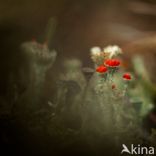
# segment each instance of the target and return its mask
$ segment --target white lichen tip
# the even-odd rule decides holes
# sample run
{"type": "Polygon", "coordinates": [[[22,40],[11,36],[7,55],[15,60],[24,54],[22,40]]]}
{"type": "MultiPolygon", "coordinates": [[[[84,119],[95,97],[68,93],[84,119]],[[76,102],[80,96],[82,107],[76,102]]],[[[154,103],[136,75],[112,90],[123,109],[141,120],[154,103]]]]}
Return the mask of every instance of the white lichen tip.
{"type": "Polygon", "coordinates": [[[105,57],[104,52],[103,53],[100,47],[93,47],[90,49],[90,53],[92,61],[97,65],[103,64],[102,63],[105,57]]]}
{"type": "Polygon", "coordinates": [[[99,47],[93,47],[90,49],[91,55],[95,56],[96,54],[96,56],[101,54],[101,48],[99,47]]]}
{"type": "Polygon", "coordinates": [[[122,50],[119,46],[115,45],[111,45],[106,47],[105,47],[103,51],[105,52],[103,53],[109,53],[109,58],[111,58],[120,54],[122,54],[122,50]]]}

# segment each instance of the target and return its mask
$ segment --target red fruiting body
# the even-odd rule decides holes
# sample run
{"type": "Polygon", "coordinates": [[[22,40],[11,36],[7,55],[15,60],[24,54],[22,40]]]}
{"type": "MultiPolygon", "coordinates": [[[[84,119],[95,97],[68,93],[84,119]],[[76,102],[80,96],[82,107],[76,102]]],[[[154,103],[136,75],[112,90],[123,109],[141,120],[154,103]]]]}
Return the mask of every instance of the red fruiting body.
{"type": "Polygon", "coordinates": [[[131,80],[131,75],[129,73],[125,73],[124,75],[123,73],[123,79],[127,80],[131,80]]]}
{"type": "Polygon", "coordinates": [[[115,89],[116,87],[116,85],[114,83],[112,86],[112,89],[115,89]]]}
{"type": "Polygon", "coordinates": [[[120,65],[120,61],[116,59],[109,59],[105,61],[104,64],[111,67],[118,67],[120,65]]]}
{"type": "Polygon", "coordinates": [[[107,67],[103,66],[105,65],[100,65],[102,66],[98,66],[96,69],[96,72],[103,73],[107,72],[107,67]]]}

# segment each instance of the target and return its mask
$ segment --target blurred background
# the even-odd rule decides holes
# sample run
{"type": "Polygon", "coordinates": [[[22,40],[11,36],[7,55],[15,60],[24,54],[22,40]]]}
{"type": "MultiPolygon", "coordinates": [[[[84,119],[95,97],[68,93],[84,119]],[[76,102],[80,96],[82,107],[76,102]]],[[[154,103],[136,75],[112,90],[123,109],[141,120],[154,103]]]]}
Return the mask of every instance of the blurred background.
{"type": "MultiPolygon", "coordinates": [[[[57,28],[54,36],[50,43],[50,47],[55,48],[58,52],[59,57],[64,57],[75,56],[81,59],[85,65],[88,65],[89,61],[88,53],[91,46],[101,46],[103,47],[108,44],[118,44],[123,47],[130,43],[143,38],[154,38],[156,25],[156,4],[155,0],[95,0],[35,0],[13,0],[15,1],[7,0],[0,0],[0,42],[1,68],[3,75],[1,77],[2,81],[2,85],[4,85],[3,81],[6,81],[8,70],[16,70],[22,61],[19,51],[19,45],[23,42],[36,38],[40,42],[45,42],[45,28],[49,18],[53,17],[57,19],[57,28]]],[[[154,49],[155,44],[151,45],[154,49]]]]}
{"type": "MultiPolygon", "coordinates": [[[[38,42],[43,43],[46,41],[45,35],[47,22],[52,17],[56,18],[57,24],[55,33],[49,44],[50,49],[55,49],[58,53],[58,59],[55,65],[55,70],[57,71],[62,58],[76,57],[82,60],[83,66],[91,66],[92,64],[89,57],[90,47],[97,46],[103,47],[110,44],[116,44],[122,47],[128,63],[127,68],[131,68],[131,58],[136,54],[143,56],[145,65],[147,69],[151,82],[155,86],[156,81],[155,77],[156,61],[156,0],[13,0],[1,0],[0,3],[0,74],[1,72],[0,81],[0,98],[8,97],[8,85],[10,74],[13,73],[18,76],[19,68],[25,63],[25,59],[20,50],[20,45],[26,41],[30,41],[35,38],[38,42]]],[[[152,126],[155,127],[156,117],[152,117],[152,126]]],[[[153,96],[154,105],[156,100],[155,96],[153,96]]]]}

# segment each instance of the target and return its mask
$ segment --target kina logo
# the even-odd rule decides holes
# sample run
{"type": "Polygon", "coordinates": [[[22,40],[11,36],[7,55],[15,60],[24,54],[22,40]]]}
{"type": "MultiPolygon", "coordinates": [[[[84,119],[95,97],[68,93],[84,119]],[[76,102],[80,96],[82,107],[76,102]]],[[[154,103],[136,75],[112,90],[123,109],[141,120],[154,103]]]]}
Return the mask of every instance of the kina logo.
{"type": "Polygon", "coordinates": [[[130,148],[129,148],[124,144],[122,144],[122,149],[121,154],[126,153],[131,154],[129,155],[133,154],[134,156],[134,154],[139,155],[146,155],[144,154],[150,155],[154,155],[155,151],[154,147],[141,147],[140,145],[134,146],[132,143],[130,148]]]}

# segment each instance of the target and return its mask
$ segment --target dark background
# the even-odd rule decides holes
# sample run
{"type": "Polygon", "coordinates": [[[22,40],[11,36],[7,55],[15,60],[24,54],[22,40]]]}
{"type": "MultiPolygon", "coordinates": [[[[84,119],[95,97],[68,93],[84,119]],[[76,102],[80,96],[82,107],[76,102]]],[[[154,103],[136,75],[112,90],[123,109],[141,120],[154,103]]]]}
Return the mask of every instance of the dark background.
{"type": "MultiPolygon", "coordinates": [[[[59,64],[64,57],[76,57],[82,60],[84,66],[90,66],[91,62],[89,56],[89,49],[93,46],[99,46],[103,47],[109,44],[117,44],[124,48],[136,41],[145,38],[150,38],[155,36],[156,26],[156,0],[35,0],[0,0],[0,74],[0,98],[4,99],[8,97],[9,84],[8,83],[11,72],[18,77],[19,68],[25,63],[25,59],[20,50],[20,44],[33,38],[36,38],[38,42],[45,43],[45,30],[48,20],[53,16],[57,21],[57,26],[56,31],[49,45],[51,49],[54,48],[58,53],[58,59],[55,66],[58,71],[59,64]]],[[[13,134],[19,136],[22,132],[16,127],[11,129],[12,132],[9,131],[9,135],[13,134]]],[[[154,43],[149,46],[154,50],[150,53],[156,52],[154,43]]],[[[129,56],[133,55],[131,51],[126,51],[129,56]]],[[[6,124],[5,119],[3,119],[4,125],[6,124]]],[[[8,143],[12,146],[14,142],[8,143]]],[[[145,55],[143,51],[141,55],[145,55]]],[[[13,147],[9,150],[14,150],[13,147]]]]}
{"type": "MultiPolygon", "coordinates": [[[[23,57],[19,50],[20,45],[22,42],[32,40],[30,39],[35,38],[42,43],[45,41],[45,30],[48,20],[52,17],[56,18],[58,25],[55,34],[50,42],[50,48],[56,49],[58,53],[58,58],[67,57],[79,57],[83,62],[84,66],[90,65],[89,50],[91,46],[99,46],[103,47],[109,44],[118,44],[123,47],[128,44],[137,40],[155,35],[156,21],[156,2],[152,0],[80,0],[18,0],[0,0],[0,63],[1,75],[0,79],[1,85],[0,89],[2,94],[5,94],[6,86],[5,87],[9,72],[17,72],[18,68],[23,62],[23,57]]],[[[130,51],[128,55],[131,55],[130,51]]]]}

